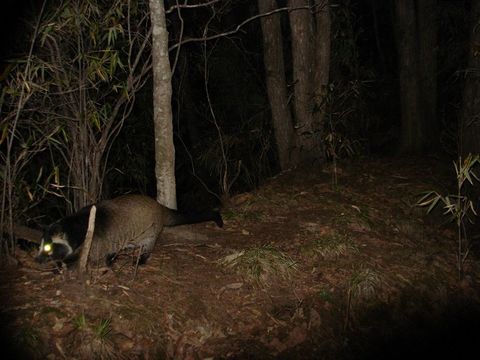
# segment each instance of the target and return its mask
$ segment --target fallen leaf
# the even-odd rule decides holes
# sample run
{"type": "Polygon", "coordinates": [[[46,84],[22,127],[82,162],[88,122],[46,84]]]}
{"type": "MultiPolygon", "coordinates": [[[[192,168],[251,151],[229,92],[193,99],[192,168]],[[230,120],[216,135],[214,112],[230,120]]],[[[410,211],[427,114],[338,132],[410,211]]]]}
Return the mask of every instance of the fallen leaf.
{"type": "Polygon", "coordinates": [[[54,332],[59,332],[63,329],[64,325],[64,320],[56,318],[55,319],[55,323],[53,327],[52,328],[54,332]]]}
{"type": "Polygon", "coordinates": [[[238,289],[242,287],[244,283],[239,282],[237,283],[232,283],[225,286],[225,288],[230,289],[238,289]]]}

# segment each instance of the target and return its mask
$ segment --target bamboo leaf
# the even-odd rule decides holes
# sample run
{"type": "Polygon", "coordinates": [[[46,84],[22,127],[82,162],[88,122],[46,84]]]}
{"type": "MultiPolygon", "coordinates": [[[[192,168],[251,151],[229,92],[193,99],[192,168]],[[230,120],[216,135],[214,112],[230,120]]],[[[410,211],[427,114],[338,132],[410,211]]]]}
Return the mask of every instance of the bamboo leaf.
{"type": "Polygon", "coordinates": [[[59,168],[60,167],[56,166],[54,168],[54,183],[58,185],[60,184],[60,173],[59,168]]]}
{"type": "Polygon", "coordinates": [[[5,124],[3,128],[2,133],[0,140],[0,145],[2,144],[7,137],[8,135],[8,124],[5,124]]]}
{"type": "Polygon", "coordinates": [[[38,175],[37,176],[36,183],[39,183],[43,173],[43,166],[42,166],[39,171],[38,175]]]}
{"type": "Polygon", "coordinates": [[[441,198],[442,197],[438,196],[434,198],[427,210],[427,213],[430,213],[435,207],[438,203],[441,198]]]}

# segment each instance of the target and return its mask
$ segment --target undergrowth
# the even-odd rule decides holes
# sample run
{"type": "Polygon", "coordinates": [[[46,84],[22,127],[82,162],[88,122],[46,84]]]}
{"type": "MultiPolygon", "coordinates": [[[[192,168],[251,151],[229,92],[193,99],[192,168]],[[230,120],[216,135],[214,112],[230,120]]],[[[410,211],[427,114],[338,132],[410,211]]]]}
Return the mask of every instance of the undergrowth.
{"type": "Polygon", "coordinates": [[[275,279],[290,279],[292,272],[296,270],[296,262],[286,254],[269,245],[266,246],[255,247],[235,252],[225,257],[219,261],[220,264],[233,269],[248,280],[256,284],[266,286],[275,283],[275,279]]]}

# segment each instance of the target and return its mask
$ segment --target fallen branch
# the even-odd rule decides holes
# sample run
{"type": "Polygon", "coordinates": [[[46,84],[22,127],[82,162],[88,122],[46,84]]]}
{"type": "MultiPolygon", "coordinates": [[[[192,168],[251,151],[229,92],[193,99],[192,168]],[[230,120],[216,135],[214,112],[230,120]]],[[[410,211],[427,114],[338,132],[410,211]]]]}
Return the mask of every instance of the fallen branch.
{"type": "Polygon", "coordinates": [[[90,252],[93,236],[95,227],[96,207],[94,204],[91,208],[89,216],[88,226],[83,247],[81,253],[79,262],[79,266],[78,270],[82,273],[86,273],[88,258],[90,252]]]}
{"type": "MultiPolygon", "coordinates": [[[[12,228],[13,234],[10,235],[12,235],[17,239],[21,239],[26,240],[33,243],[40,244],[41,242],[42,235],[42,231],[31,228],[28,227],[23,225],[17,224],[13,224],[13,230],[12,228]]],[[[5,234],[9,234],[10,232],[8,229],[4,228],[3,231],[5,234]]]]}

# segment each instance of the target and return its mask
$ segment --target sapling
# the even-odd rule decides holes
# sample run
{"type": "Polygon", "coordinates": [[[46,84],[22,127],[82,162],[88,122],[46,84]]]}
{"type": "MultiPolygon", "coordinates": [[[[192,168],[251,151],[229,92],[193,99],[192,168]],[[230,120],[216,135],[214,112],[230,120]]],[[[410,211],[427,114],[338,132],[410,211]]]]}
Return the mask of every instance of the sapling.
{"type": "Polygon", "coordinates": [[[473,224],[473,217],[477,215],[473,202],[465,189],[466,180],[474,187],[474,180],[480,181],[479,177],[475,174],[474,169],[476,165],[480,164],[480,155],[473,155],[469,154],[465,159],[459,158],[454,162],[454,166],[456,175],[456,193],[452,194],[442,195],[435,191],[426,192],[417,203],[418,206],[428,206],[427,213],[431,212],[439,203],[443,203],[444,214],[450,217],[455,222],[457,229],[457,263],[459,278],[462,278],[464,273],[464,264],[470,250],[470,245],[466,227],[466,220],[473,224]]]}

